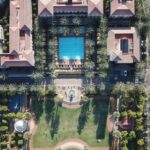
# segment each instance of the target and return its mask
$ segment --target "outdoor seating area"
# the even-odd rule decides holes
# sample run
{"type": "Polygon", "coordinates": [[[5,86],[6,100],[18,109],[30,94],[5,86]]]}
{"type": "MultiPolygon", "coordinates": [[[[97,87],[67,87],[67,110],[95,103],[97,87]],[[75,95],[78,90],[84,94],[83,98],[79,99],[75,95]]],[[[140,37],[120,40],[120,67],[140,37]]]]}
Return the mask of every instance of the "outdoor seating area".
{"type": "Polygon", "coordinates": [[[57,69],[58,72],[63,71],[72,72],[81,71],[83,68],[83,61],[81,60],[75,59],[77,60],[60,60],[59,62],[58,71],[57,69]]]}

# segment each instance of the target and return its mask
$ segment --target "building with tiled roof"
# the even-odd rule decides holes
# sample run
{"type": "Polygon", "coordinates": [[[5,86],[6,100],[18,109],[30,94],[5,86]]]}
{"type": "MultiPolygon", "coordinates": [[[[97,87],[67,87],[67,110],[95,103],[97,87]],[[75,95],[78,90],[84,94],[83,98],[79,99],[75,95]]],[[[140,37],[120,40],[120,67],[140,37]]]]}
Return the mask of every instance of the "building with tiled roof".
{"type": "Polygon", "coordinates": [[[130,64],[135,62],[139,62],[140,60],[140,43],[139,39],[140,39],[138,32],[134,27],[125,28],[121,28],[121,27],[119,28],[110,28],[108,32],[107,47],[107,51],[109,56],[109,60],[112,62],[114,62],[124,64],[130,64]]]}
{"type": "Polygon", "coordinates": [[[113,17],[130,17],[134,15],[135,15],[135,0],[111,0],[111,7],[110,16],[113,17]]]}
{"type": "Polygon", "coordinates": [[[34,66],[34,52],[32,48],[32,9],[31,0],[10,0],[10,8],[9,27],[9,54],[5,54],[1,55],[1,62],[0,62],[2,67],[10,67],[30,66],[34,66]]]}
{"type": "Polygon", "coordinates": [[[84,13],[89,15],[90,16],[102,16],[103,14],[103,0],[71,0],[39,0],[38,3],[38,15],[42,17],[47,16],[51,16],[55,14],[62,13],[84,13]]]}

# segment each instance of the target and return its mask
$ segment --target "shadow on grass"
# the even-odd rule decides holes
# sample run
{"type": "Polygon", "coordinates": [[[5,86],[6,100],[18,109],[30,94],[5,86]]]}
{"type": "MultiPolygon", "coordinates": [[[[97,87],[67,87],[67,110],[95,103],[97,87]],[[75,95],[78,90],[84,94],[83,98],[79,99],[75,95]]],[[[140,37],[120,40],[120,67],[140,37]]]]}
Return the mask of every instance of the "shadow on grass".
{"type": "Polygon", "coordinates": [[[77,130],[80,135],[82,131],[83,130],[86,123],[88,119],[89,108],[90,102],[85,102],[87,103],[84,103],[81,109],[81,111],[78,119],[78,123],[77,130]]]}
{"type": "Polygon", "coordinates": [[[32,100],[31,105],[31,109],[32,111],[35,115],[35,121],[38,122],[40,118],[43,113],[43,103],[45,102],[42,101],[32,100]]]}
{"type": "Polygon", "coordinates": [[[57,103],[56,105],[54,100],[46,100],[45,103],[45,108],[46,120],[49,125],[50,123],[50,130],[51,138],[53,139],[55,134],[59,133],[58,132],[60,121],[60,117],[58,111],[59,111],[59,107],[57,103]]]}
{"type": "Polygon", "coordinates": [[[53,115],[53,113],[55,109],[55,104],[54,100],[46,100],[45,103],[45,109],[46,119],[47,123],[49,123],[53,115]]]}
{"type": "Polygon", "coordinates": [[[50,131],[52,140],[54,137],[54,135],[58,133],[60,121],[60,116],[57,114],[52,117],[51,126],[51,130],[50,131]]]}
{"type": "Polygon", "coordinates": [[[107,123],[106,125],[107,121],[108,109],[109,101],[107,100],[93,100],[93,104],[92,102],[93,108],[94,120],[95,124],[97,124],[98,125],[96,133],[96,138],[99,139],[103,139],[105,138],[105,134],[107,123]]]}

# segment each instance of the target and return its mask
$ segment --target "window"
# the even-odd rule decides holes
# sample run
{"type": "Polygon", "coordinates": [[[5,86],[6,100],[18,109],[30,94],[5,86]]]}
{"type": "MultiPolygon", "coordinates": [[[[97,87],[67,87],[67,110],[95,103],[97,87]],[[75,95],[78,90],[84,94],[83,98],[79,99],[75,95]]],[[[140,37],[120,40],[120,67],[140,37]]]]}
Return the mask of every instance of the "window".
{"type": "Polygon", "coordinates": [[[20,40],[25,40],[25,30],[20,30],[20,40]]]}
{"type": "Polygon", "coordinates": [[[120,44],[120,49],[121,49],[123,53],[128,53],[128,39],[121,39],[120,44]]]}

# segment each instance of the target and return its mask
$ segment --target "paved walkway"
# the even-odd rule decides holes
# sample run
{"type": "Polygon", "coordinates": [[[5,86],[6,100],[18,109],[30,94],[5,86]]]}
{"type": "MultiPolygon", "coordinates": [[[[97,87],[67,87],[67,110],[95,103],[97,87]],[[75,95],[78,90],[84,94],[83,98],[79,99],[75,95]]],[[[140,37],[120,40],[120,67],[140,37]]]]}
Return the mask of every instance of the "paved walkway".
{"type": "Polygon", "coordinates": [[[88,149],[89,150],[111,150],[107,147],[91,147],[86,144],[86,143],[81,140],[77,139],[68,139],[70,140],[66,140],[58,144],[54,147],[48,148],[30,148],[30,150],[56,150],[58,148],[62,148],[64,150],[66,148],[70,148],[68,147],[73,146],[80,149],[82,148],[83,149],[85,145],[88,149]]]}

